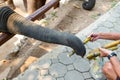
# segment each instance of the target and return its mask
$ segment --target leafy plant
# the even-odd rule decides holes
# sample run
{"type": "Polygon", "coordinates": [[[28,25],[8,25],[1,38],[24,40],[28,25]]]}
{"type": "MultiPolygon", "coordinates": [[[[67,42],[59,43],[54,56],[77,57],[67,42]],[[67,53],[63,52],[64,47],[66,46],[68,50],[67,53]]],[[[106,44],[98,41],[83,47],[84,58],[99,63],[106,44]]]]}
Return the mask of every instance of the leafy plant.
{"type": "Polygon", "coordinates": [[[117,3],[117,1],[113,0],[111,6],[112,9],[117,3]]]}

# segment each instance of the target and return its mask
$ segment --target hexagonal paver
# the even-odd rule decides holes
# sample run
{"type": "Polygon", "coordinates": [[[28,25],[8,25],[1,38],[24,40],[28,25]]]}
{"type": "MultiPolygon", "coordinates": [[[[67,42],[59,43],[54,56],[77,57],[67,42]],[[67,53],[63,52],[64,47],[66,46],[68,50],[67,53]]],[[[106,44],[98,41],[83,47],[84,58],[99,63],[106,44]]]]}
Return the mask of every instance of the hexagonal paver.
{"type": "Polygon", "coordinates": [[[58,78],[56,79],[58,80],[64,80],[64,78],[62,77],[58,78]]]}
{"type": "Polygon", "coordinates": [[[40,76],[38,80],[57,80],[51,76],[40,76]]]}
{"type": "Polygon", "coordinates": [[[116,23],[116,18],[112,17],[109,17],[109,21],[114,23],[115,21],[116,23]]]}
{"type": "Polygon", "coordinates": [[[65,80],[84,80],[83,76],[82,75],[82,74],[77,71],[73,70],[75,71],[71,71],[67,72],[67,74],[65,76],[65,80]]]}
{"type": "Polygon", "coordinates": [[[74,66],[72,65],[68,65],[67,68],[69,70],[74,70],[74,66]]]}
{"type": "Polygon", "coordinates": [[[59,62],[58,58],[55,58],[51,59],[53,64],[58,63],[59,62]]]}
{"type": "Polygon", "coordinates": [[[58,56],[60,57],[58,57],[60,62],[66,65],[71,64],[73,63],[75,59],[73,58],[75,57],[70,57],[66,54],[68,53],[63,53],[58,56]]]}
{"type": "Polygon", "coordinates": [[[49,59],[45,59],[41,60],[36,64],[39,65],[40,68],[43,69],[49,68],[51,64],[51,60],[49,59]]]}
{"type": "Polygon", "coordinates": [[[26,73],[19,77],[19,80],[37,80],[39,75],[39,72],[36,70],[31,70],[33,71],[27,70],[26,73]]]}
{"type": "Polygon", "coordinates": [[[67,71],[67,67],[64,65],[60,63],[55,63],[57,64],[52,64],[49,70],[49,73],[54,77],[60,77],[64,76],[67,71]]]}
{"type": "MultiPolygon", "coordinates": [[[[114,27],[112,26],[114,25],[110,22],[106,21],[105,23],[104,21],[104,26],[108,28],[114,27]]],[[[102,25],[102,27],[103,27],[103,26],[102,25]]]]}
{"type": "Polygon", "coordinates": [[[48,70],[46,70],[42,69],[41,71],[40,69],[40,75],[43,76],[48,75],[48,70]]]}
{"type": "Polygon", "coordinates": [[[90,66],[89,62],[85,59],[78,59],[74,62],[73,66],[74,64],[75,69],[81,72],[89,71],[90,67],[90,66]]]}
{"type": "Polygon", "coordinates": [[[88,72],[84,72],[86,73],[83,73],[84,78],[87,79],[91,78],[91,74],[88,72]]]}

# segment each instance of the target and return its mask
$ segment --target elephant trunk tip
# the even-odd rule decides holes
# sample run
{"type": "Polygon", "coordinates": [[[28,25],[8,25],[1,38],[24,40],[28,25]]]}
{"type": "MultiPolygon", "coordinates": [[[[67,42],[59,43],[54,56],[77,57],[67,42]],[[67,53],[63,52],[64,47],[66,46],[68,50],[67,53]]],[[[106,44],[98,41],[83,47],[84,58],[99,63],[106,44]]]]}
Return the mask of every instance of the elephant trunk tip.
{"type": "Polygon", "coordinates": [[[73,35],[71,36],[69,36],[68,40],[68,44],[72,49],[73,47],[73,49],[77,55],[82,56],[80,57],[84,57],[86,53],[86,49],[82,41],[80,41],[82,40],[77,37],[73,35]]]}

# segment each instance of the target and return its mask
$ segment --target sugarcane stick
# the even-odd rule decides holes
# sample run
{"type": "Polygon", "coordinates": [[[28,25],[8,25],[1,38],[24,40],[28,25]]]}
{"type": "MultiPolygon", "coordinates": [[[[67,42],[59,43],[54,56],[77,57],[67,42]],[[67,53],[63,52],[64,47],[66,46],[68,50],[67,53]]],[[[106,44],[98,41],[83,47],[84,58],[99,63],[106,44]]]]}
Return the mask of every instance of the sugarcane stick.
{"type": "MultiPolygon", "coordinates": [[[[84,44],[88,43],[91,39],[91,37],[87,37],[83,42],[83,44],[84,44]]],[[[67,55],[70,57],[75,54],[75,53],[74,49],[71,54],[67,55]]]]}
{"type": "MultiPolygon", "coordinates": [[[[108,49],[113,51],[114,50],[118,49],[117,45],[120,44],[120,40],[116,40],[118,41],[115,41],[104,46],[102,48],[108,49]]],[[[96,49],[95,49],[88,53],[90,54],[87,55],[87,59],[91,60],[92,59],[93,59],[98,56],[100,56],[100,52],[98,48],[96,49]]]]}

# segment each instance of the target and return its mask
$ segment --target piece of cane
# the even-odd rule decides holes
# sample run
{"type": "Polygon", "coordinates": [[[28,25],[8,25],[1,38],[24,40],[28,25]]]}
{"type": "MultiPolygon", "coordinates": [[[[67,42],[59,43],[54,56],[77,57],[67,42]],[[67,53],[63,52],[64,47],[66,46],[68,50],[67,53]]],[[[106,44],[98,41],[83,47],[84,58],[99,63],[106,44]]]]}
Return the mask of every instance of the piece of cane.
{"type": "MultiPolygon", "coordinates": [[[[91,60],[97,58],[95,57],[100,56],[100,52],[99,49],[96,49],[96,51],[92,52],[87,55],[87,59],[91,60]]],[[[108,48],[107,49],[114,51],[112,50],[117,50],[119,48],[116,46],[108,48]]]]}
{"type": "MultiPolygon", "coordinates": [[[[84,44],[88,43],[91,39],[91,37],[87,37],[83,42],[83,44],[84,44]]],[[[70,57],[75,54],[75,53],[74,49],[71,54],[68,55],[68,57],[70,57]]]]}

